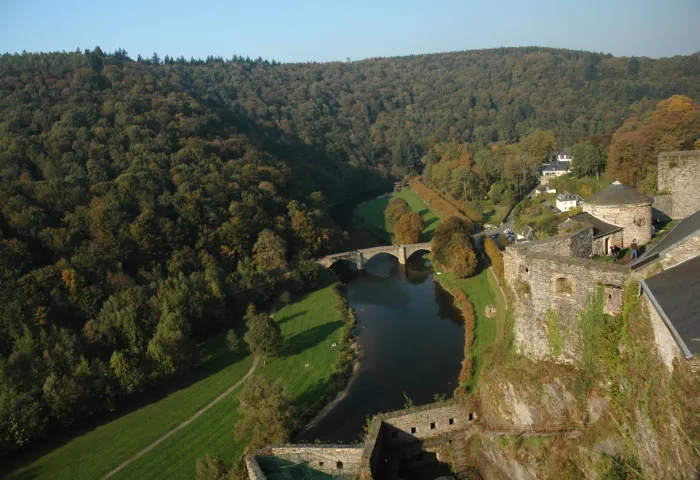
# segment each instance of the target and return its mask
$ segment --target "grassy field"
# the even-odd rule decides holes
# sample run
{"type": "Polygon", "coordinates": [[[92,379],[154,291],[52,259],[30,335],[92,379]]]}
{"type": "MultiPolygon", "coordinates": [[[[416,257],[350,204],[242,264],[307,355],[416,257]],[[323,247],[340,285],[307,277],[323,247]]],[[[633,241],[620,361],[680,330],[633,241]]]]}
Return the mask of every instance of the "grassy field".
{"type": "MultiPolygon", "coordinates": [[[[281,378],[289,391],[295,396],[297,405],[303,410],[313,403],[325,386],[331,374],[331,367],[337,351],[331,348],[331,343],[339,341],[343,325],[335,308],[335,297],[329,287],[330,278],[325,278],[326,287],[300,298],[277,312],[273,318],[279,323],[287,344],[285,352],[281,357],[268,361],[265,366],[259,365],[256,375],[261,374],[273,379],[281,378]]],[[[247,445],[247,439],[237,437],[233,424],[240,418],[236,391],[190,425],[155,449],[133,463],[114,478],[124,479],[193,479],[196,459],[208,454],[216,455],[228,464],[238,459],[247,445]]]]}
{"type": "MultiPolygon", "coordinates": [[[[24,465],[8,475],[10,479],[91,479],[99,478],[192,415],[244,375],[252,365],[252,356],[230,354],[222,336],[201,345],[206,355],[198,368],[196,381],[150,404],[82,434],[34,459],[24,459],[24,465]]],[[[343,326],[334,307],[335,298],[329,287],[331,279],[324,276],[325,287],[298,299],[275,314],[287,343],[285,354],[258,367],[257,373],[273,378],[281,378],[303,409],[311,404],[330,376],[336,350],[330,348],[330,344],[338,340],[343,326]]],[[[247,444],[247,438],[237,438],[233,426],[239,418],[237,391],[227,397],[192,423],[120,472],[115,478],[193,479],[196,459],[207,454],[217,455],[228,464],[240,457],[247,444]]]]}
{"type": "MultiPolygon", "coordinates": [[[[409,189],[404,189],[394,195],[405,200],[408,204],[412,211],[417,212],[422,216],[425,226],[422,232],[421,241],[429,241],[435,228],[439,225],[440,219],[414,191],[409,189]]],[[[384,215],[384,211],[389,203],[390,198],[384,197],[365,202],[358,206],[357,211],[358,216],[366,223],[373,228],[389,233],[386,227],[384,215]]]]}
{"type": "Polygon", "coordinates": [[[488,346],[492,344],[497,337],[502,336],[502,328],[498,328],[504,324],[506,310],[504,300],[498,289],[494,276],[488,269],[482,269],[479,273],[472,277],[464,279],[456,279],[448,272],[440,271],[439,280],[441,284],[448,288],[459,288],[466,293],[474,308],[476,322],[475,337],[473,347],[474,366],[475,372],[469,385],[474,389],[478,383],[479,374],[486,360],[484,356],[488,354],[488,346]],[[486,318],[485,310],[487,305],[495,305],[498,313],[495,318],[486,318]]]}

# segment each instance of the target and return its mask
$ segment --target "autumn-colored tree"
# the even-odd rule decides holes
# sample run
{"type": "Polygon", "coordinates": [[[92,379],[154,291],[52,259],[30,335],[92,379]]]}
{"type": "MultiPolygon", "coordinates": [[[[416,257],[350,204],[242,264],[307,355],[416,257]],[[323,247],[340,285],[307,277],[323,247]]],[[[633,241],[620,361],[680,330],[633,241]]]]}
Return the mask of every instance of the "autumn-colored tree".
{"type": "Polygon", "coordinates": [[[280,381],[273,382],[263,376],[255,376],[246,382],[245,386],[239,397],[243,418],[236,423],[235,428],[238,435],[250,436],[253,447],[259,447],[271,444],[280,444],[288,441],[294,422],[292,403],[293,397],[284,387],[280,381]]]}
{"type": "Polygon", "coordinates": [[[521,144],[523,151],[534,160],[537,162],[542,163],[547,161],[553,153],[556,143],[554,132],[547,130],[536,130],[522,140],[521,144]]]}
{"type": "Polygon", "coordinates": [[[460,278],[472,276],[476,271],[478,264],[478,258],[473,248],[469,244],[460,242],[460,243],[454,245],[451,252],[451,264],[452,272],[456,277],[460,278]]]}
{"type": "Polygon", "coordinates": [[[287,269],[287,264],[285,259],[286,253],[286,244],[276,233],[269,229],[264,229],[258,236],[258,238],[253,248],[253,260],[257,267],[262,270],[275,271],[283,271],[287,269]]]}
{"type": "Polygon", "coordinates": [[[503,255],[496,243],[489,237],[484,237],[484,246],[485,252],[488,257],[498,279],[502,286],[505,286],[504,266],[503,255]]]}
{"type": "Polygon", "coordinates": [[[395,225],[404,214],[411,211],[407,202],[403,199],[399,197],[392,197],[384,212],[386,228],[391,231],[393,230],[395,225]]]}
{"type": "Polygon", "coordinates": [[[639,118],[635,116],[628,118],[624,123],[613,135],[608,158],[606,173],[609,178],[617,180],[629,186],[640,189],[646,193],[654,193],[657,187],[657,157],[659,153],[665,151],[693,149],[700,138],[700,106],[691,99],[681,95],[675,95],[671,98],[659,102],[655,110],[645,117],[639,118]]]}
{"type": "Polygon", "coordinates": [[[408,244],[417,243],[420,239],[421,233],[424,227],[424,223],[421,216],[416,212],[409,212],[403,214],[394,226],[394,233],[396,242],[400,244],[408,244]]]}

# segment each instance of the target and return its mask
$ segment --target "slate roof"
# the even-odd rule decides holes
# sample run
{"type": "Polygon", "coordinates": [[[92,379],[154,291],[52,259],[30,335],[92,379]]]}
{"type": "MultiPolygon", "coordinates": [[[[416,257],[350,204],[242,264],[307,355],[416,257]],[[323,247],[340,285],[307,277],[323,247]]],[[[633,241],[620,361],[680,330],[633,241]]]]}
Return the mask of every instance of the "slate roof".
{"type": "Polygon", "coordinates": [[[577,221],[593,227],[593,238],[596,239],[622,230],[624,228],[611,224],[607,223],[588,213],[584,212],[570,217],[568,221],[577,221]]]}
{"type": "Polygon", "coordinates": [[[638,192],[617,181],[616,181],[606,187],[588,201],[589,204],[603,206],[628,205],[636,205],[649,203],[653,203],[653,198],[638,192]]]}
{"type": "Polygon", "coordinates": [[[665,271],[655,276],[642,281],[640,283],[671,332],[686,358],[690,358],[700,353],[700,294],[700,255],[665,271]]]}
{"type": "Polygon", "coordinates": [[[553,161],[542,169],[543,172],[565,171],[569,171],[570,167],[570,161],[553,161]]]}
{"type": "Polygon", "coordinates": [[[564,192],[558,195],[557,196],[557,200],[562,201],[570,201],[579,200],[580,198],[576,195],[571,194],[567,191],[564,191],[564,192]]]}
{"type": "Polygon", "coordinates": [[[679,223],[659,241],[650,248],[632,264],[632,269],[637,268],[660,256],[688,238],[700,233],[700,210],[683,220],[679,223]]]}

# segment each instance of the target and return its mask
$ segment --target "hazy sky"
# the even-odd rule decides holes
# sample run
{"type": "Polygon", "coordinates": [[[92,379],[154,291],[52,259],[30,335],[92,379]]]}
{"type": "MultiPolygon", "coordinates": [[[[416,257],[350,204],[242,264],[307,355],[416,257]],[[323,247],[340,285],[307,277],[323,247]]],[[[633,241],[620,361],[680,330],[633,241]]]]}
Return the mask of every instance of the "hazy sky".
{"type": "Polygon", "coordinates": [[[100,46],[105,52],[123,48],[134,58],[138,53],[150,57],[155,50],[160,55],[204,57],[210,55],[229,57],[235,54],[281,61],[325,61],[449,51],[491,47],[536,45],[596,51],[627,56],[632,55],[657,57],[700,52],[700,0],[421,0],[322,0],[187,0],[108,0],[104,1],[44,0],[0,0],[0,52],[73,50],[100,46]]]}

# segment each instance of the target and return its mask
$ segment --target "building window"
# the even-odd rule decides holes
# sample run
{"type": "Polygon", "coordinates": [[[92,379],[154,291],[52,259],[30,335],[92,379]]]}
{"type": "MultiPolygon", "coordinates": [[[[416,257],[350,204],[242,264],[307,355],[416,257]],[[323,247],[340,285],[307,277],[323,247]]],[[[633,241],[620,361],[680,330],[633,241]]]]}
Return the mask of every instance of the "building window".
{"type": "Polygon", "coordinates": [[[336,465],[338,470],[343,468],[343,463],[342,461],[338,461],[336,465]]]}
{"type": "Polygon", "coordinates": [[[454,418],[450,418],[448,421],[449,425],[453,425],[454,423],[454,418]]]}
{"type": "Polygon", "coordinates": [[[319,467],[323,467],[324,466],[324,462],[322,461],[319,462],[319,467]]]}
{"type": "Polygon", "coordinates": [[[411,427],[411,433],[414,434],[416,433],[416,427],[411,427]]]}
{"type": "Polygon", "coordinates": [[[571,282],[567,278],[562,277],[555,279],[555,292],[557,293],[571,295],[572,293],[572,289],[571,282]]]}
{"type": "Polygon", "coordinates": [[[434,430],[436,427],[436,423],[434,422],[433,421],[430,425],[431,430],[434,430]]]}
{"type": "Polygon", "coordinates": [[[473,419],[473,413],[469,413],[468,419],[470,420],[468,421],[472,421],[473,419]]]}

